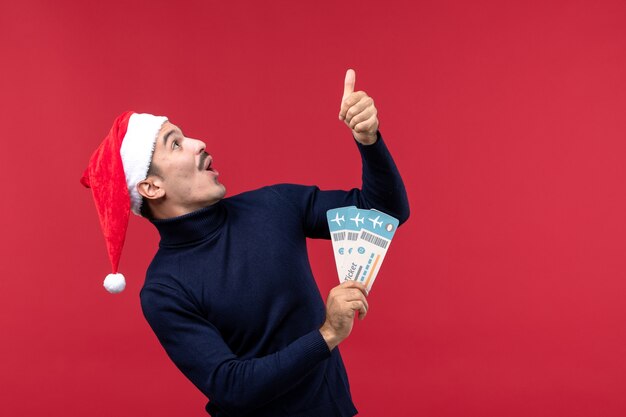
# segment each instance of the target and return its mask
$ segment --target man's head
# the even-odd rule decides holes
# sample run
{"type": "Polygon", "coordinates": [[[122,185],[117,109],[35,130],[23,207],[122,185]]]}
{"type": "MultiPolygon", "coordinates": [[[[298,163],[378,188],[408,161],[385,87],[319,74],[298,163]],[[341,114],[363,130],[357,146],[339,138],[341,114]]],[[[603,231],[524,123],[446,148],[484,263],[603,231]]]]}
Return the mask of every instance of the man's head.
{"type": "Polygon", "coordinates": [[[141,213],[147,213],[145,209],[149,207],[150,216],[156,219],[168,218],[182,215],[213,204],[222,199],[226,192],[225,188],[218,180],[219,173],[213,169],[211,155],[207,153],[205,143],[197,139],[185,137],[180,128],[168,121],[162,125],[155,142],[150,168],[145,179],[137,183],[137,190],[143,198],[143,204],[147,205],[141,213]]]}
{"type": "Polygon", "coordinates": [[[128,111],[116,118],[108,134],[93,154],[81,179],[82,184],[91,189],[105,239],[113,273],[105,278],[105,288],[112,293],[122,291],[126,284],[122,275],[117,273],[119,262],[131,211],[138,215],[149,213],[149,218],[161,219],[182,215],[215,203],[225,196],[225,187],[217,181],[218,173],[212,167],[212,158],[205,150],[205,145],[202,141],[185,137],[180,129],[169,122],[166,117],[135,113],[128,111]]]}

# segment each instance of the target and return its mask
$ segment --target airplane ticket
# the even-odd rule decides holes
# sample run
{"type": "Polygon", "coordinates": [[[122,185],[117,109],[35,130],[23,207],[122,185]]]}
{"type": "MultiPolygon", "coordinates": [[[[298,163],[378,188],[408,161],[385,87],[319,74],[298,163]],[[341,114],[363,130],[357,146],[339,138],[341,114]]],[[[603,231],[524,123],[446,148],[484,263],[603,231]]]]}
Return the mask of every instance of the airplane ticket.
{"type": "Polygon", "coordinates": [[[354,280],[362,283],[370,290],[376,278],[399,223],[397,219],[387,214],[377,210],[367,210],[354,207],[343,207],[330,210],[326,213],[333,242],[333,249],[335,256],[335,260],[340,282],[348,280],[354,280]]]}

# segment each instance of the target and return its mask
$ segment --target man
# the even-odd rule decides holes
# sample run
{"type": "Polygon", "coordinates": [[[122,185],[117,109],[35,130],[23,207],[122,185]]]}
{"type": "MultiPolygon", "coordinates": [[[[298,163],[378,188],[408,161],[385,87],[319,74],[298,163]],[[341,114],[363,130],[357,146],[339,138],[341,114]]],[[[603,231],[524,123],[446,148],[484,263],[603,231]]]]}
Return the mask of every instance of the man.
{"type": "MultiPolygon", "coordinates": [[[[363,190],[339,191],[321,191],[317,188],[287,184],[275,185],[227,198],[204,142],[184,136],[180,128],[165,119],[149,115],[125,115],[113,128],[124,133],[120,151],[132,210],[148,217],[161,234],[159,249],[150,266],[141,293],[141,302],[145,317],[173,362],[210,400],[206,408],[212,416],[351,416],[358,413],[351,400],[347,376],[337,346],[350,335],[355,315],[364,318],[368,308],[366,287],[353,281],[347,281],[330,291],[325,305],[313,278],[306,251],[306,238],[330,238],[325,212],[333,208],[353,205],[363,208],[377,208],[405,221],[409,215],[408,202],[402,181],[378,131],[377,111],[371,98],[361,91],[354,92],[355,73],[348,69],[339,116],[351,130],[363,160],[363,190]]],[[[93,163],[83,179],[85,185],[99,184],[93,163]]],[[[104,282],[110,289],[124,284],[104,282]]],[[[111,262],[117,273],[117,259],[111,262]]],[[[102,162],[99,154],[91,159],[102,162]]],[[[102,225],[116,223],[105,219],[102,225]]],[[[107,211],[112,204],[101,204],[107,211]]]]}

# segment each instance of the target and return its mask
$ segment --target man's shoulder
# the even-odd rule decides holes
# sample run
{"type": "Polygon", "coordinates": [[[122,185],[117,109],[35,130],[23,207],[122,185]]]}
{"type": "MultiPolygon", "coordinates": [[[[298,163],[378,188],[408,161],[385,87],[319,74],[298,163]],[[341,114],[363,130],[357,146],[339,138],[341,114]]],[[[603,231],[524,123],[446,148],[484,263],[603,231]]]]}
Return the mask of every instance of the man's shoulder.
{"type": "Polygon", "coordinates": [[[178,254],[174,251],[168,251],[165,254],[161,248],[155,253],[155,254],[147,268],[144,285],[149,283],[170,285],[177,280],[174,278],[179,274],[179,265],[178,254]]]}
{"type": "Polygon", "coordinates": [[[196,300],[193,282],[183,278],[185,274],[180,271],[180,261],[177,255],[173,254],[161,255],[157,252],[147,269],[144,282],[140,291],[140,298],[143,305],[147,301],[158,304],[161,303],[168,303],[174,300],[184,301],[185,303],[196,300]]]}

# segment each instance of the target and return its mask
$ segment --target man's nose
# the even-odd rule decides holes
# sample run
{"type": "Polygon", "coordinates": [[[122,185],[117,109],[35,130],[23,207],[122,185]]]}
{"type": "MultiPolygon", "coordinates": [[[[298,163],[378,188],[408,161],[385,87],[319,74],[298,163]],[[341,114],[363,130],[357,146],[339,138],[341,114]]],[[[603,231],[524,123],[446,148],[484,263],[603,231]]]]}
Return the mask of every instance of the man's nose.
{"type": "Polygon", "coordinates": [[[187,139],[193,142],[195,147],[195,153],[202,153],[204,152],[206,148],[206,144],[202,141],[198,139],[188,137],[187,139]]]}

